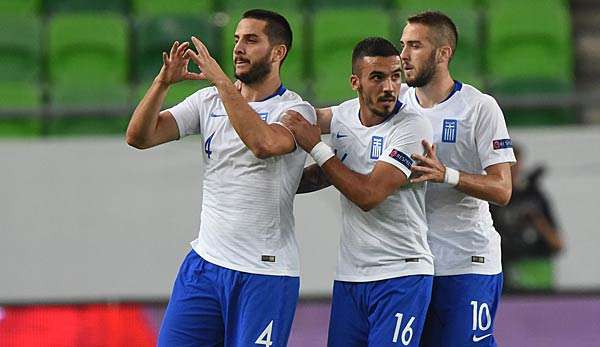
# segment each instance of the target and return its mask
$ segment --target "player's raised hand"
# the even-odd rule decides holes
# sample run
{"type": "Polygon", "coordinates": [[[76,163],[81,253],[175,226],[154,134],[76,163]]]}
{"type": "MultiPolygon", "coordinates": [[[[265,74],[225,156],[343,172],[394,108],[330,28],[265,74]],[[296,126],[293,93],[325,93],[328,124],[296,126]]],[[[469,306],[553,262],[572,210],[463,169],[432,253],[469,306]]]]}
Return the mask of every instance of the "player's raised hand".
{"type": "Polygon", "coordinates": [[[182,80],[198,80],[202,79],[200,74],[188,71],[189,56],[188,58],[185,53],[189,46],[188,42],[179,43],[178,41],[175,41],[169,53],[163,52],[163,65],[157,77],[157,80],[170,85],[178,82],[182,80]]]}
{"type": "Polygon", "coordinates": [[[412,158],[417,162],[411,166],[411,170],[414,175],[410,180],[411,183],[417,183],[427,181],[431,181],[440,183],[444,182],[444,178],[446,169],[444,165],[439,160],[436,155],[436,150],[435,145],[430,145],[427,140],[423,140],[422,144],[425,150],[425,155],[412,154],[412,158]]]}
{"type": "Polygon", "coordinates": [[[289,129],[293,133],[298,145],[307,152],[311,151],[315,145],[321,141],[321,130],[318,125],[312,125],[296,111],[289,110],[283,115],[282,121],[283,125],[289,129]]]}
{"type": "Polygon", "coordinates": [[[229,81],[229,79],[216,61],[210,54],[207,48],[200,40],[193,36],[190,38],[197,52],[191,49],[186,50],[186,55],[199,67],[201,72],[200,75],[202,79],[206,79],[215,84],[221,81],[229,81]]]}

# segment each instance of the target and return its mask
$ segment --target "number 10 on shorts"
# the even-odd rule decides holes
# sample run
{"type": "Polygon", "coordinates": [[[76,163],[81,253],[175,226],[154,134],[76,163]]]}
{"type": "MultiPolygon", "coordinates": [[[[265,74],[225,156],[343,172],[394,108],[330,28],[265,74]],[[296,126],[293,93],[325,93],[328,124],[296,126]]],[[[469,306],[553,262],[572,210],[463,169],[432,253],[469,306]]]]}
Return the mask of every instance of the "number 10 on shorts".
{"type": "Polygon", "coordinates": [[[472,326],[472,330],[475,331],[479,328],[479,330],[484,331],[488,330],[491,325],[491,316],[489,308],[487,303],[478,303],[478,301],[471,301],[470,303],[473,308],[472,314],[473,318],[472,326]],[[485,323],[483,322],[485,317],[485,323]]]}
{"type": "Polygon", "coordinates": [[[415,318],[414,316],[410,318],[401,333],[400,332],[402,326],[403,314],[401,313],[395,313],[396,321],[397,319],[394,334],[392,341],[393,343],[397,343],[400,334],[402,344],[405,346],[409,345],[412,339],[413,335],[412,323],[414,322],[415,318]]]}

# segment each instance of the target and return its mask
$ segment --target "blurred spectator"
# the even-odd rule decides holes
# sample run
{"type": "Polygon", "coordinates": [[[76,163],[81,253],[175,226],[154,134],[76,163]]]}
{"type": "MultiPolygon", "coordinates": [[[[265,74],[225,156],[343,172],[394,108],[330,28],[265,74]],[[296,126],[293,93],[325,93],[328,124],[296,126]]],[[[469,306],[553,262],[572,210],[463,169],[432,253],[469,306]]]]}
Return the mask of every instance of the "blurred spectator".
{"type": "Polygon", "coordinates": [[[540,179],[544,174],[545,168],[541,166],[535,168],[525,175],[523,171],[523,152],[515,145],[514,152],[518,162],[511,167],[513,191],[511,201],[506,207],[502,207],[490,205],[494,225],[502,237],[502,257],[505,280],[504,290],[548,290],[553,288],[553,269],[552,258],[563,249],[563,242],[549,203],[545,193],[540,186],[540,179]]]}

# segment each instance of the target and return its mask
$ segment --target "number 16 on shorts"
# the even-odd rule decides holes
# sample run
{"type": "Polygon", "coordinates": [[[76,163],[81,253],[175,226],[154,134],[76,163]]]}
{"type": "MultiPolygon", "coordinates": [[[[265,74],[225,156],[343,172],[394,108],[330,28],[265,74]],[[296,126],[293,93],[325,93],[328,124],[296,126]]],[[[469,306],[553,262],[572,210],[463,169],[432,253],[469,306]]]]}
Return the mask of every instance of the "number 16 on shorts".
{"type": "Polygon", "coordinates": [[[393,343],[397,343],[399,338],[401,342],[404,346],[408,346],[413,338],[413,332],[412,325],[416,317],[410,317],[402,330],[403,322],[403,313],[395,313],[396,320],[396,324],[392,341],[393,343]]]}

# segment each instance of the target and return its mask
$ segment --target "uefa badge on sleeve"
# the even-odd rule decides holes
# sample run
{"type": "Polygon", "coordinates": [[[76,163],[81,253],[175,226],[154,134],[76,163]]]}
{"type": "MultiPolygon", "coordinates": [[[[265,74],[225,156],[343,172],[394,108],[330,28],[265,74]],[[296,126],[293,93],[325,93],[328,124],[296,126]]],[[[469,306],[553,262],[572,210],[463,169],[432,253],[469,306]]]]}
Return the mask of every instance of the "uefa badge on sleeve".
{"type": "Polygon", "coordinates": [[[496,150],[503,149],[512,148],[512,143],[511,139],[498,139],[492,141],[493,149],[496,150]]]}
{"type": "Polygon", "coordinates": [[[413,160],[408,156],[402,152],[395,149],[394,149],[390,152],[389,156],[397,161],[406,167],[410,170],[413,164],[413,160]]]}

